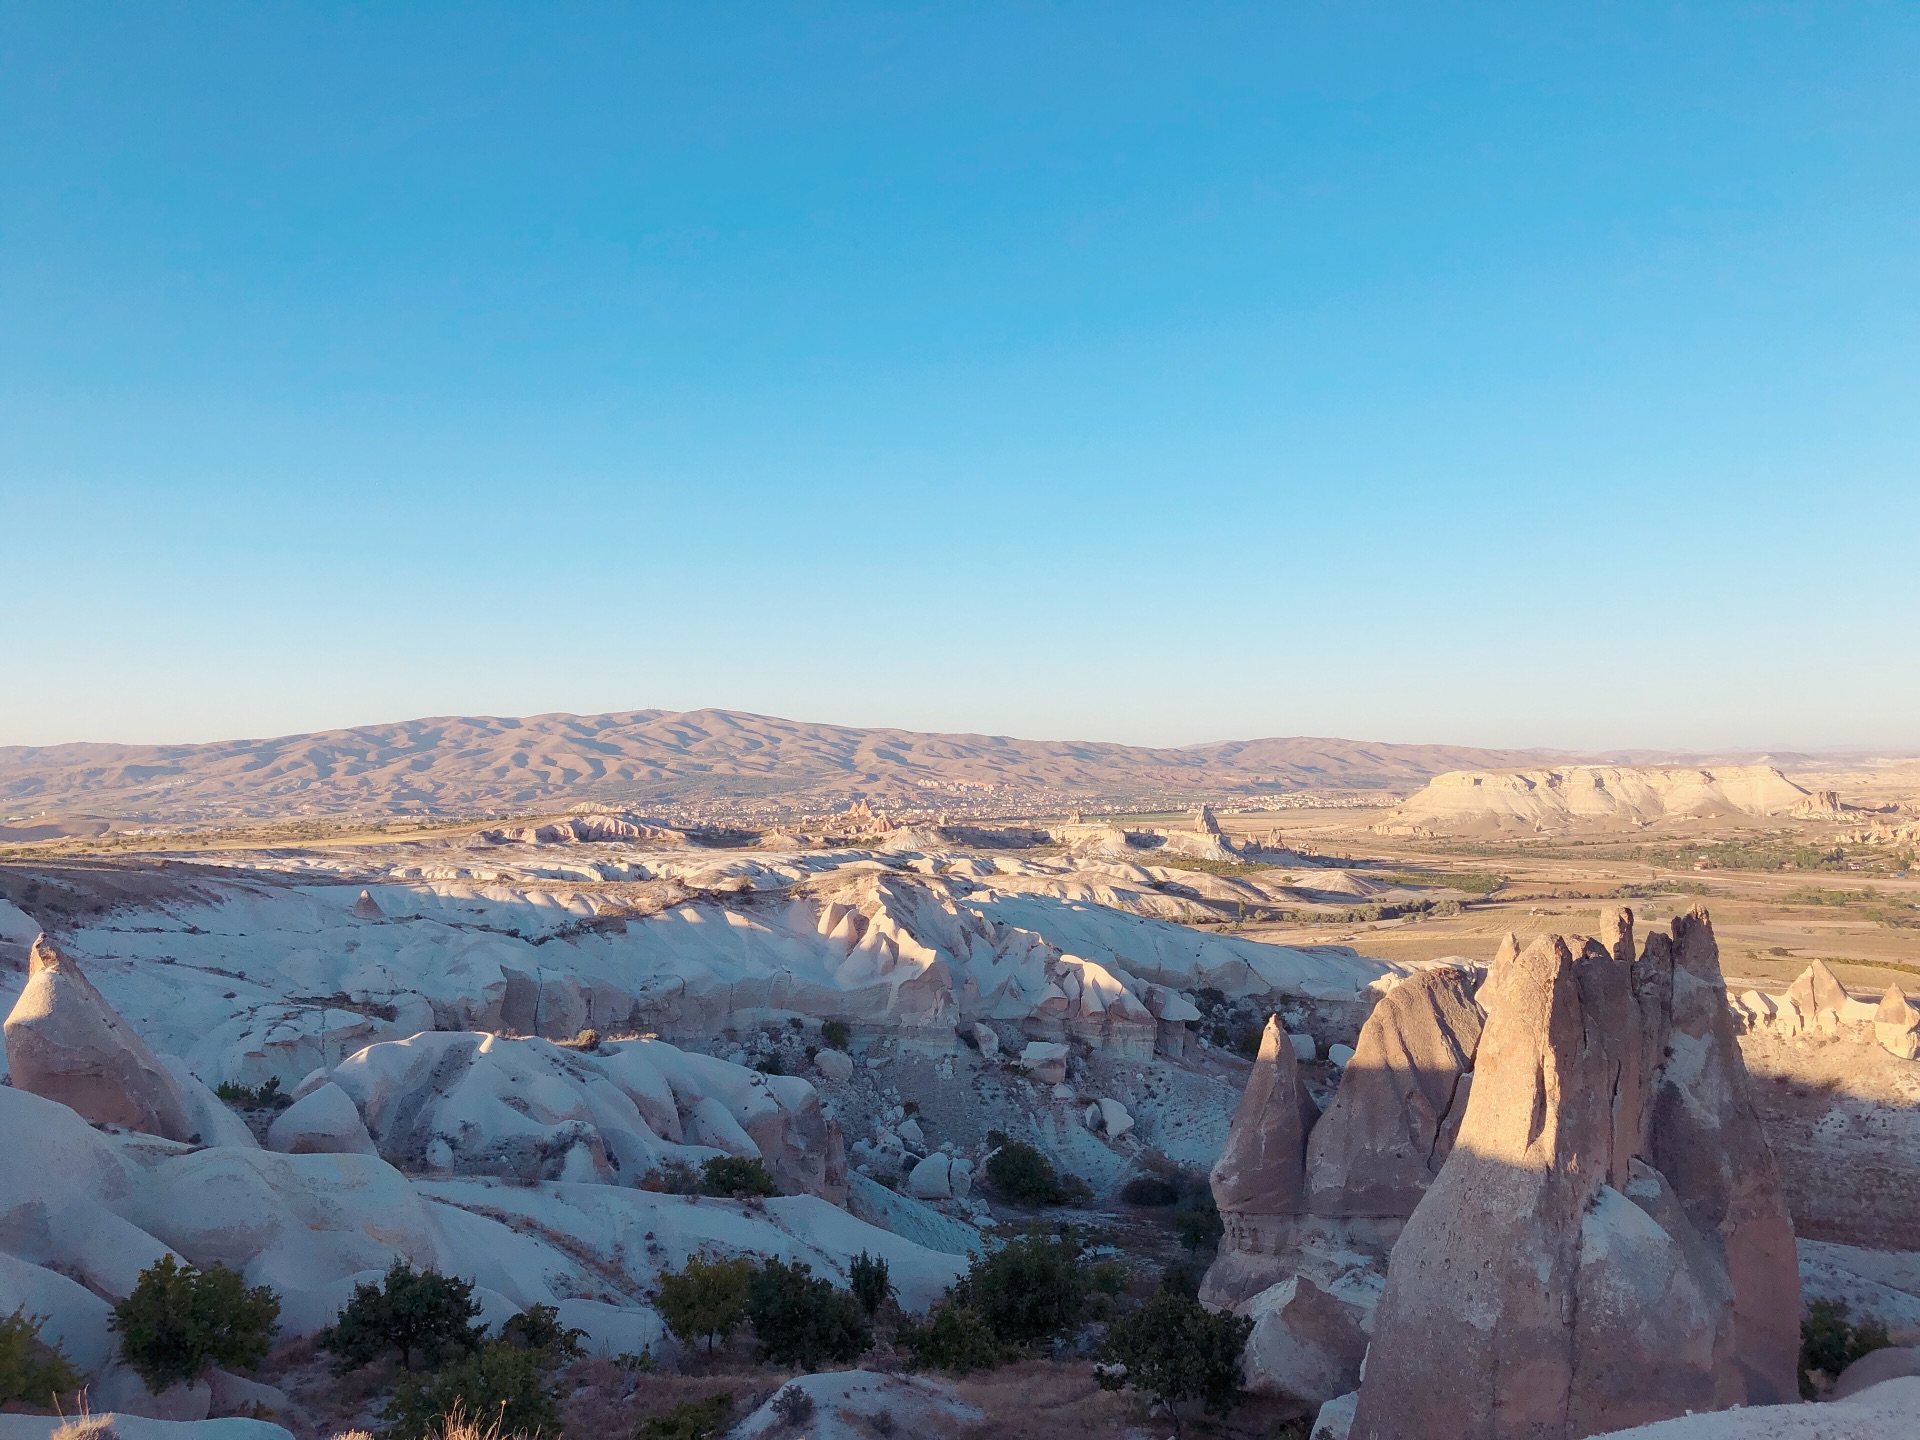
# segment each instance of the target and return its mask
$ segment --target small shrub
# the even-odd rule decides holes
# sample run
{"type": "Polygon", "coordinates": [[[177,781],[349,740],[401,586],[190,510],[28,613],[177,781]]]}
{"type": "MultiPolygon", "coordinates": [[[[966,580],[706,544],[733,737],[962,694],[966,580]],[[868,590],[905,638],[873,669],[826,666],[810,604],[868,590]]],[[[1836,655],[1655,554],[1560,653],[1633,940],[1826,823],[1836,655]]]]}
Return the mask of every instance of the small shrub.
{"type": "Polygon", "coordinates": [[[708,1261],[693,1255],[680,1272],[661,1275],[655,1306],[670,1331],[684,1343],[692,1344],[704,1338],[710,1355],[718,1342],[725,1342],[746,1318],[748,1299],[754,1276],[753,1263],[746,1259],[708,1261]]]}
{"type": "Polygon", "coordinates": [[[586,1333],[583,1329],[561,1326],[556,1307],[536,1303],[525,1311],[509,1317],[501,1326],[500,1341],[517,1349],[538,1352],[556,1361],[577,1358],[582,1354],[581,1340],[586,1333]]]}
{"type": "Polygon", "coordinates": [[[664,1165],[649,1171],[640,1183],[640,1188],[651,1192],[686,1195],[703,1193],[700,1177],[685,1162],[669,1161],[664,1165]]]}
{"type": "Polygon", "coordinates": [[[1162,1290],[1140,1309],[1109,1324],[1106,1348],[1111,1359],[1125,1366],[1124,1380],[1103,1375],[1100,1383],[1115,1389],[1122,1383],[1148,1393],[1165,1406],[1179,1434],[1179,1405],[1198,1398],[1208,1414],[1225,1416],[1246,1397],[1240,1386],[1242,1352],[1254,1323],[1248,1318],[1207,1311],[1198,1301],[1162,1290]]]}
{"type": "Polygon", "coordinates": [[[1004,1198],[1015,1203],[1032,1206],[1061,1204],[1085,1191],[1085,1185],[1072,1176],[1072,1185],[1064,1183],[1047,1157],[1029,1144],[1012,1140],[999,1131],[991,1131],[988,1142],[997,1147],[986,1163],[985,1172],[988,1183],[1004,1198]]]}
{"type": "Polygon", "coordinates": [[[706,1195],[736,1198],[750,1196],[773,1197],[781,1193],[760,1159],[728,1156],[718,1156],[707,1159],[701,1166],[700,1191],[706,1195]]]}
{"type": "Polygon", "coordinates": [[[822,1026],[822,1037],[827,1047],[842,1051],[847,1051],[850,1041],[849,1029],[845,1022],[838,1020],[828,1020],[822,1026]]]}
{"type": "Polygon", "coordinates": [[[499,1341],[488,1343],[426,1379],[404,1371],[382,1417],[391,1423],[384,1440],[426,1440],[463,1416],[491,1418],[501,1434],[537,1440],[560,1435],[558,1395],[541,1352],[519,1349],[499,1341]]]}
{"type": "Polygon", "coordinates": [[[1124,1293],[1131,1278],[1130,1271],[1123,1263],[1116,1261],[1107,1261],[1092,1265],[1090,1273],[1092,1288],[1095,1292],[1111,1297],[1116,1297],[1124,1293]]]}
{"type": "Polygon", "coordinates": [[[556,1042],[563,1047],[588,1052],[596,1051],[600,1046],[602,1039],[600,1032],[594,1027],[584,1027],[572,1039],[556,1042]]]}
{"type": "Polygon", "coordinates": [[[1002,1343],[1026,1347],[1038,1346],[1074,1331],[1085,1316],[1092,1278],[1077,1238],[1070,1229],[1057,1236],[1030,1234],[1017,1238],[991,1254],[976,1258],[965,1275],[950,1291],[953,1300],[976,1311],[1002,1343]]]}
{"type": "Polygon", "coordinates": [[[893,1292],[887,1262],[882,1258],[870,1256],[864,1250],[848,1265],[849,1288],[868,1316],[874,1316],[893,1292]]]}
{"type": "Polygon", "coordinates": [[[216,1097],[234,1108],[249,1110],[286,1108],[293,1103],[291,1097],[281,1092],[281,1085],[278,1076],[272,1076],[255,1088],[224,1081],[215,1089],[216,1097]]]}
{"type": "Polygon", "coordinates": [[[908,1352],[915,1366],[962,1374],[999,1365],[1005,1357],[1004,1350],[987,1321],[975,1310],[943,1300],[924,1323],[906,1322],[896,1332],[896,1343],[908,1352]]]}
{"type": "Polygon", "coordinates": [[[731,1392],[719,1392],[702,1400],[682,1403],[662,1415],[644,1421],[635,1433],[636,1440],[716,1440],[723,1432],[733,1405],[731,1392]]]}
{"type": "Polygon", "coordinates": [[[778,1076],[785,1074],[783,1061],[777,1053],[771,1053],[757,1060],[753,1067],[758,1072],[769,1075],[778,1076]]]}
{"type": "Polygon", "coordinates": [[[247,1288],[239,1274],[218,1263],[203,1272],[192,1265],[178,1265],[170,1253],[140,1274],[133,1292],[117,1305],[109,1326],[119,1333],[121,1352],[155,1393],[177,1382],[194,1380],[213,1364],[228,1368],[251,1368],[264,1359],[278,1330],[279,1298],[269,1286],[247,1288]]]}
{"type": "Polygon", "coordinates": [[[1202,1248],[1216,1248],[1224,1233],[1224,1226],[1216,1204],[1209,1192],[1187,1197],[1175,1215],[1175,1222],[1182,1240],[1191,1255],[1202,1248]]]}
{"type": "Polygon", "coordinates": [[[759,1342],[761,1361],[813,1370],[824,1362],[851,1363],[873,1344],[873,1330],[859,1302],[848,1292],[836,1290],[828,1280],[814,1277],[808,1264],[771,1259],[753,1276],[746,1313],[759,1342]]]}
{"type": "Polygon", "coordinates": [[[1146,1207],[1164,1207],[1176,1204],[1181,1196],[1180,1188],[1172,1181],[1161,1176],[1148,1174],[1135,1177],[1127,1182],[1121,1191],[1121,1198],[1125,1203],[1146,1207]]]}
{"type": "Polygon", "coordinates": [[[360,1283],[333,1325],[322,1330],[316,1338],[317,1347],[334,1355],[338,1374],[362,1367],[395,1350],[409,1369],[417,1358],[434,1368],[452,1353],[472,1353],[484,1342],[484,1329],[475,1322],[480,1310],[472,1283],[428,1270],[416,1272],[406,1260],[396,1258],[380,1285],[360,1283]]]}
{"type": "Polygon", "coordinates": [[[1892,1343],[1884,1325],[1872,1318],[1855,1327],[1848,1319],[1849,1308],[1845,1301],[1815,1300],[1808,1305],[1801,1326],[1802,1341],[1799,1363],[1799,1388],[1804,1399],[1815,1399],[1822,1388],[1814,1379],[1816,1373],[1824,1375],[1829,1384],[1858,1358],[1892,1343]]]}
{"type": "Polygon", "coordinates": [[[41,1340],[38,1332],[47,1317],[31,1317],[19,1308],[10,1317],[0,1318],[0,1404],[19,1402],[44,1407],[53,1402],[56,1396],[78,1389],[82,1380],[58,1345],[41,1340]]]}
{"type": "Polygon", "coordinates": [[[815,1409],[815,1402],[809,1393],[797,1385],[789,1384],[778,1393],[772,1403],[772,1409],[785,1425],[798,1427],[813,1417],[815,1409]]]}

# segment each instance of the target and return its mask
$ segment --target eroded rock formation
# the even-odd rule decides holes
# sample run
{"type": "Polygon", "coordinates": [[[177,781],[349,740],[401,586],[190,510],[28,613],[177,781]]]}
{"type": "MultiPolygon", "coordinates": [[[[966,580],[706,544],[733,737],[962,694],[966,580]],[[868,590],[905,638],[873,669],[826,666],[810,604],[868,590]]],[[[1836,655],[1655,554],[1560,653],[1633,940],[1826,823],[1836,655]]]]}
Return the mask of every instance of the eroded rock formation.
{"type": "Polygon", "coordinates": [[[1694,1411],[1775,1403],[1794,1394],[1799,1297],[1792,1231],[1775,1169],[1749,1095],[1707,915],[1699,909],[1650,938],[1638,961],[1631,961],[1630,916],[1612,918],[1602,940],[1545,936],[1494,970],[1482,995],[1487,1014],[1470,1101],[1452,1152],[1395,1245],[1352,1432],[1356,1440],[1570,1440],[1694,1411]]]}
{"type": "Polygon", "coordinates": [[[1213,1194],[1222,1214],[1296,1214],[1305,1209],[1306,1138],[1320,1112],[1302,1082],[1293,1045],[1275,1016],[1269,1016],[1251,1074],[1233,1119],[1223,1154],[1210,1173],[1213,1194]]]}
{"type": "Polygon", "coordinates": [[[4,1024],[8,1068],[14,1086],[65,1105],[93,1123],[119,1126],[180,1141],[196,1138],[190,1102],[166,1067],[91,984],[76,964],[43,934],[31,946],[28,983],[4,1024]]]}

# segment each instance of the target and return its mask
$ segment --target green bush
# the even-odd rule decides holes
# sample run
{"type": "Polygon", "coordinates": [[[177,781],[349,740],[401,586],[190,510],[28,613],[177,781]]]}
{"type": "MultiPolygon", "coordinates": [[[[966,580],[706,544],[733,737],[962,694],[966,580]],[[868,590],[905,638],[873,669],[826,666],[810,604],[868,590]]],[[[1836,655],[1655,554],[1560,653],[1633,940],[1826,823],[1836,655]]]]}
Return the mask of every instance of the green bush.
{"type": "Polygon", "coordinates": [[[558,1437],[561,1431],[557,1391],[549,1373],[555,1358],[536,1350],[525,1350],[494,1340],[425,1379],[405,1371],[382,1415],[391,1424],[384,1440],[424,1440],[443,1431],[451,1418],[467,1416],[485,1425],[496,1423],[502,1436],[558,1437]]]}
{"type": "Polygon", "coordinates": [[[1160,1207],[1171,1206],[1177,1203],[1181,1194],[1179,1186],[1172,1181],[1161,1176],[1148,1174],[1134,1177],[1123,1186],[1119,1196],[1125,1203],[1145,1207],[1160,1207]]]}
{"type": "Polygon", "coordinates": [[[849,1288],[869,1317],[875,1315],[893,1292],[887,1262],[882,1258],[870,1256],[864,1249],[849,1265],[849,1288]]]}
{"type": "Polygon", "coordinates": [[[1799,1363],[1799,1386],[1803,1398],[1812,1399],[1819,1393],[1812,1372],[1822,1372],[1830,1381],[1837,1378],[1850,1364],[1872,1351],[1887,1347],[1891,1342],[1884,1324],[1871,1319],[1856,1327],[1848,1321],[1849,1306],[1843,1301],[1815,1300],[1808,1305],[1801,1327],[1802,1341],[1799,1363]]]}
{"type": "Polygon", "coordinates": [[[509,1317],[501,1326],[500,1341],[517,1349],[538,1352],[556,1361],[577,1358],[583,1353],[580,1343],[586,1332],[578,1328],[564,1327],[559,1323],[557,1307],[535,1304],[525,1311],[509,1317]]]}
{"type": "Polygon", "coordinates": [[[1201,1248],[1216,1248],[1224,1233],[1224,1226],[1216,1204],[1210,1192],[1202,1192],[1187,1197],[1175,1214],[1175,1223],[1180,1235],[1190,1254],[1196,1253],[1201,1248]]]}
{"type": "Polygon", "coordinates": [[[925,1323],[907,1322],[896,1333],[895,1342],[909,1353],[915,1367],[937,1369],[957,1374],[996,1367],[1007,1355],[988,1323],[977,1311],[945,1300],[938,1304],[925,1323]]]}
{"type": "Polygon", "coordinates": [[[398,1351],[403,1365],[411,1369],[416,1357],[433,1369],[454,1352],[471,1353],[484,1342],[484,1328],[474,1322],[480,1309],[471,1283],[429,1270],[415,1272],[408,1261],[396,1258],[380,1285],[360,1283],[333,1325],[318,1333],[317,1347],[336,1356],[336,1372],[343,1373],[369,1364],[390,1351],[398,1351]]]}
{"type": "Polygon", "coordinates": [[[715,1440],[723,1434],[734,1403],[730,1392],[720,1392],[699,1401],[680,1403],[664,1414],[644,1421],[635,1433],[635,1440],[715,1440]]]}
{"type": "Polygon", "coordinates": [[[38,1333],[46,1317],[30,1317],[20,1308],[9,1317],[0,1318],[0,1404],[22,1403],[49,1408],[57,1397],[78,1389],[83,1381],[58,1346],[41,1340],[38,1333]]]}
{"type": "Polygon", "coordinates": [[[1102,1384],[1124,1384],[1148,1393],[1165,1406],[1179,1434],[1179,1405],[1198,1398],[1208,1414],[1224,1416],[1246,1397],[1240,1386],[1242,1352],[1253,1325],[1252,1319],[1207,1311],[1197,1300],[1161,1290],[1139,1309],[1110,1323],[1107,1336],[1108,1358],[1125,1366],[1124,1381],[1103,1379],[1102,1384]]]}
{"type": "Polygon", "coordinates": [[[226,1368],[251,1368],[264,1359],[278,1330],[279,1298],[270,1287],[247,1288],[239,1274],[218,1263],[203,1271],[191,1265],[178,1265],[170,1253],[141,1273],[132,1293],[117,1305],[109,1325],[119,1333],[122,1354],[155,1393],[177,1382],[194,1380],[215,1363],[226,1368]]]}
{"type": "Polygon", "coordinates": [[[291,1097],[281,1092],[280,1079],[274,1075],[255,1088],[223,1081],[216,1089],[216,1097],[234,1108],[251,1110],[286,1108],[293,1103],[291,1097]]]}
{"type": "Polygon", "coordinates": [[[753,1277],[746,1314],[755,1331],[762,1361],[814,1371],[824,1362],[851,1363],[872,1346],[873,1330],[859,1302],[849,1292],[836,1290],[828,1280],[814,1277],[807,1262],[787,1263],[770,1258],[753,1277]]]}
{"type": "Polygon", "coordinates": [[[710,1355],[717,1341],[724,1342],[746,1318],[748,1298],[754,1275],[753,1263],[746,1259],[711,1261],[692,1255],[681,1271],[662,1274],[654,1304],[670,1331],[684,1343],[693,1344],[704,1337],[710,1355]]]}
{"type": "Polygon", "coordinates": [[[707,1159],[701,1166],[701,1192],[709,1196],[738,1198],[751,1196],[774,1197],[781,1193],[760,1158],[742,1158],[730,1156],[717,1156],[707,1159]]]}
{"type": "Polygon", "coordinates": [[[827,1047],[844,1052],[848,1049],[850,1041],[849,1029],[845,1022],[838,1020],[828,1020],[822,1026],[822,1037],[827,1047]]]}
{"type": "Polygon", "coordinates": [[[1064,1336],[1077,1329],[1084,1318],[1093,1281],[1076,1235],[1069,1229],[1059,1235],[1029,1234],[1015,1239],[989,1255],[976,1258],[965,1276],[949,1292],[954,1301],[978,1313],[1001,1343],[1030,1348],[1064,1336]]]}
{"type": "Polygon", "coordinates": [[[1076,1177],[1061,1177],[1047,1158],[1031,1145],[1015,1141],[996,1130],[989,1132],[989,1143],[996,1147],[986,1162],[985,1172],[988,1183],[1004,1198],[1015,1203],[1032,1206],[1061,1204],[1088,1197],[1088,1188],[1076,1177]]]}

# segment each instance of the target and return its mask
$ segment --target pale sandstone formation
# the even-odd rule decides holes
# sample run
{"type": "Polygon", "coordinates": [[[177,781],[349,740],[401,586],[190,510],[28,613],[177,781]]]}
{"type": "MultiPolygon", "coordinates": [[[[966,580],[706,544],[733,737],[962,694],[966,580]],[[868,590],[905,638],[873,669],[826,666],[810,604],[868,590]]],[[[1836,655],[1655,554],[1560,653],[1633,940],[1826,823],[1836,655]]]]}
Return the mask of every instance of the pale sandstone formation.
{"type": "Polygon", "coordinates": [[[1603,941],[1547,936],[1493,971],[1481,996],[1487,1012],[1470,1102],[1452,1153],[1396,1243],[1351,1435],[1357,1440],[1572,1440],[1696,1410],[1777,1403],[1794,1395],[1800,1298],[1792,1232],[1774,1164],[1752,1107],[1707,916],[1699,909],[1650,938],[1638,962],[1631,964],[1630,916],[1610,919],[1603,941]]]}
{"type": "Polygon", "coordinates": [[[1223,1214],[1297,1214],[1305,1209],[1306,1138],[1320,1112],[1301,1080],[1294,1049],[1276,1016],[1269,1016],[1249,1079],[1232,1121],[1223,1154],[1210,1173],[1213,1195],[1223,1214]]]}
{"type": "Polygon", "coordinates": [[[165,1066],[94,988],[76,964],[43,934],[32,945],[28,983],[4,1024],[8,1066],[13,1086],[63,1104],[94,1123],[116,1125],[182,1142],[196,1138],[191,1104],[165,1066]]]}
{"type": "Polygon", "coordinates": [[[1874,1013],[1874,1031],[1877,1042],[1897,1058],[1911,1060],[1920,1057],[1920,1010],[1913,1006],[1897,985],[1890,985],[1874,1013]]]}
{"type": "Polygon", "coordinates": [[[328,1081],[309,1090],[272,1121],[268,1133],[268,1147],[287,1154],[328,1153],[377,1154],[377,1150],[351,1098],[337,1085],[328,1081]]]}
{"type": "Polygon", "coordinates": [[[1318,1405],[1353,1390],[1359,1382],[1361,1364],[1367,1353],[1367,1337],[1346,1306],[1304,1276],[1295,1276],[1259,1294],[1241,1312],[1255,1321],[1242,1361],[1245,1387],[1255,1394],[1284,1396],[1318,1405]]]}
{"type": "Polygon", "coordinates": [[[1920,1377],[1920,1347],[1890,1346],[1869,1353],[1852,1363],[1837,1377],[1827,1399],[1844,1400],[1889,1380],[1908,1377],[1920,1377]]]}
{"type": "Polygon", "coordinates": [[[1306,1169],[1307,1208],[1322,1216],[1404,1217],[1410,1215],[1443,1164],[1462,1114],[1483,1020],[1470,976],[1463,970],[1431,970],[1400,983],[1377,1004],[1362,1029],[1335,1098],[1308,1138],[1306,1169]]]}
{"type": "Polygon", "coordinates": [[[1555,832],[1588,828],[1611,829],[1677,818],[1786,815],[1801,811],[1814,797],[1769,765],[1704,768],[1587,766],[1509,772],[1463,771],[1439,775],[1376,828],[1384,833],[1424,835],[1511,832],[1555,832]]]}
{"type": "Polygon", "coordinates": [[[1830,1034],[1836,1032],[1849,999],[1847,992],[1823,961],[1815,960],[1790,986],[1788,996],[1806,1023],[1830,1034]]]}

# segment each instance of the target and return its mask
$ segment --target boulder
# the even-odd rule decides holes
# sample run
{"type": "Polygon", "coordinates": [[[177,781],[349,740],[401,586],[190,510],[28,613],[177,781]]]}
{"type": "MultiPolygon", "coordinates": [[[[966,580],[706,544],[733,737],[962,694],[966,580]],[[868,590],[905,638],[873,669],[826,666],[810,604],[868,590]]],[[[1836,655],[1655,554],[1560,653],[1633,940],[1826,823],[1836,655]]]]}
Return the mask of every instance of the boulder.
{"type": "Polygon", "coordinates": [[[1255,1214],[1298,1214],[1306,1209],[1305,1166],[1307,1136],[1319,1112],[1300,1077],[1294,1048],[1275,1015],[1269,1018],[1246,1086],[1235,1112],[1221,1158],[1214,1164],[1209,1181],[1220,1212],[1255,1214]]]}
{"type": "Polygon", "coordinates": [[[1330,1400],[1321,1406],[1311,1428],[1311,1440],[1349,1440],[1358,1400],[1358,1391],[1353,1391],[1330,1400]]]}
{"type": "Polygon", "coordinates": [[[1030,1041],[1024,1048],[1019,1059],[1019,1065],[1041,1083],[1056,1084],[1065,1081],[1070,1048],[1066,1043],[1058,1042],[1030,1041]]]}
{"type": "Polygon", "coordinates": [[[1395,1244],[1351,1435],[1361,1440],[1464,1440],[1503,1436],[1572,1440],[1692,1412],[1776,1402],[1793,1383],[1800,1303],[1791,1227],[1747,1087],[1709,921],[1699,909],[1650,938],[1637,963],[1615,926],[1603,941],[1547,935],[1496,967],[1479,996],[1487,1015],[1458,1141],[1395,1244]]]}
{"type": "Polygon", "coordinates": [[[1135,1122],[1125,1107],[1118,1100],[1103,1097],[1096,1102],[1100,1115],[1100,1126],[1108,1139],[1116,1139],[1132,1130],[1135,1122]]]}
{"type": "Polygon", "coordinates": [[[378,1153],[353,1101],[342,1088],[330,1081],[313,1089],[274,1119],[268,1130],[268,1145],[273,1150],[290,1154],[321,1153],[378,1153]]]}
{"type": "Polygon", "coordinates": [[[1287,1037],[1293,1047],[1297,1060],[1303,1063],[1311,1063],[1318,1058],[1317,1043],[1312,1035],[1291,1033],[1287,1037]]]}
{"type": "Polygon", "coordinates": [[[1000,1044],[997,1033],[984,1023],[976,1022],[971,1026],[970,1032],[980,1054],[984,1059],[992,1060],[999,1055],[1000,1044]]]}
{"type": "Polygon", "coordinates": [[[822,1049],[815,1054],[814,1063],[817,1070],[827,1079],[838,1082],[846,1082],[851,1078],[853,1071],[853,1063],[851,1057],[844,1052],[834,1049],[822,1049]]]}
{"type": "Polygon", "coordinates": [[[1896,984],[1889,986],[1873,1016],[1875,1040],[1897,1058],[1909,1060],[1920,1058],[1920,1013],[1896,984]]]}
{"type": "Polygon", "coordinates": [[[189,1102],[170,1072],[96,990],[74,962],[43,934],[32,944],[28,982],[3,1026],[8,1066],[13,1086],[63,1104],[94,1123],[114,1125],[179,1141],[196,1138],[189,1102]]]}
{"type": "Polygon", "coordinates": [[[1367,1353],[1368,1339],[1346,1307],[1304,1276],[1295,1276],[1260,1293],[1240,1309],[1255,1322],[1242,1359],[1245,1388],[1257,1394],[1288,1397],[1317,1406],[1352,1391],[1359,1385],[1361,1364],[1367,1353]]]}
{"type": "Polygon", "coordinates": [[[1831,1401],[1845,1400],[1883,1382],[1899,1378],[1920,1376],[1920,1348],[1891,1346],[1870,1352],[1852,1363],[1840,1374],[1826,1398],[1831,1401]]]}
{"type": "Polygon", "coordinates": [[[1352,1061],[1357,1053],[1355,1049],[1344,1044],[1335,1044],[1329,1047],[1327,1058],[1331,1064],[1340,1069],[1346,1068],[1352,1061]]]}
{"type": "Polygon", "coordinates": [[[952,1194],[950,1170],[952,1161],[948,1155],[936,1152],[915,1165],[908,1178],[908,1192],[919,1199],[949,1199],[952,1194]]]}
{"type": "Polygon", "coordinates": [[[1394,987],[1375,1007],[1363,1027],[1332,1104],[1311,1133],[1307,1151],[1307,1187],[1309,1207],[1318,1215],[1409,1216],[1444,1163],[1469,1090],[1462,1083],[1473,1067],[1484,1018],[1469,975],[1461,969],[1424,971],[1394,987]]]}

